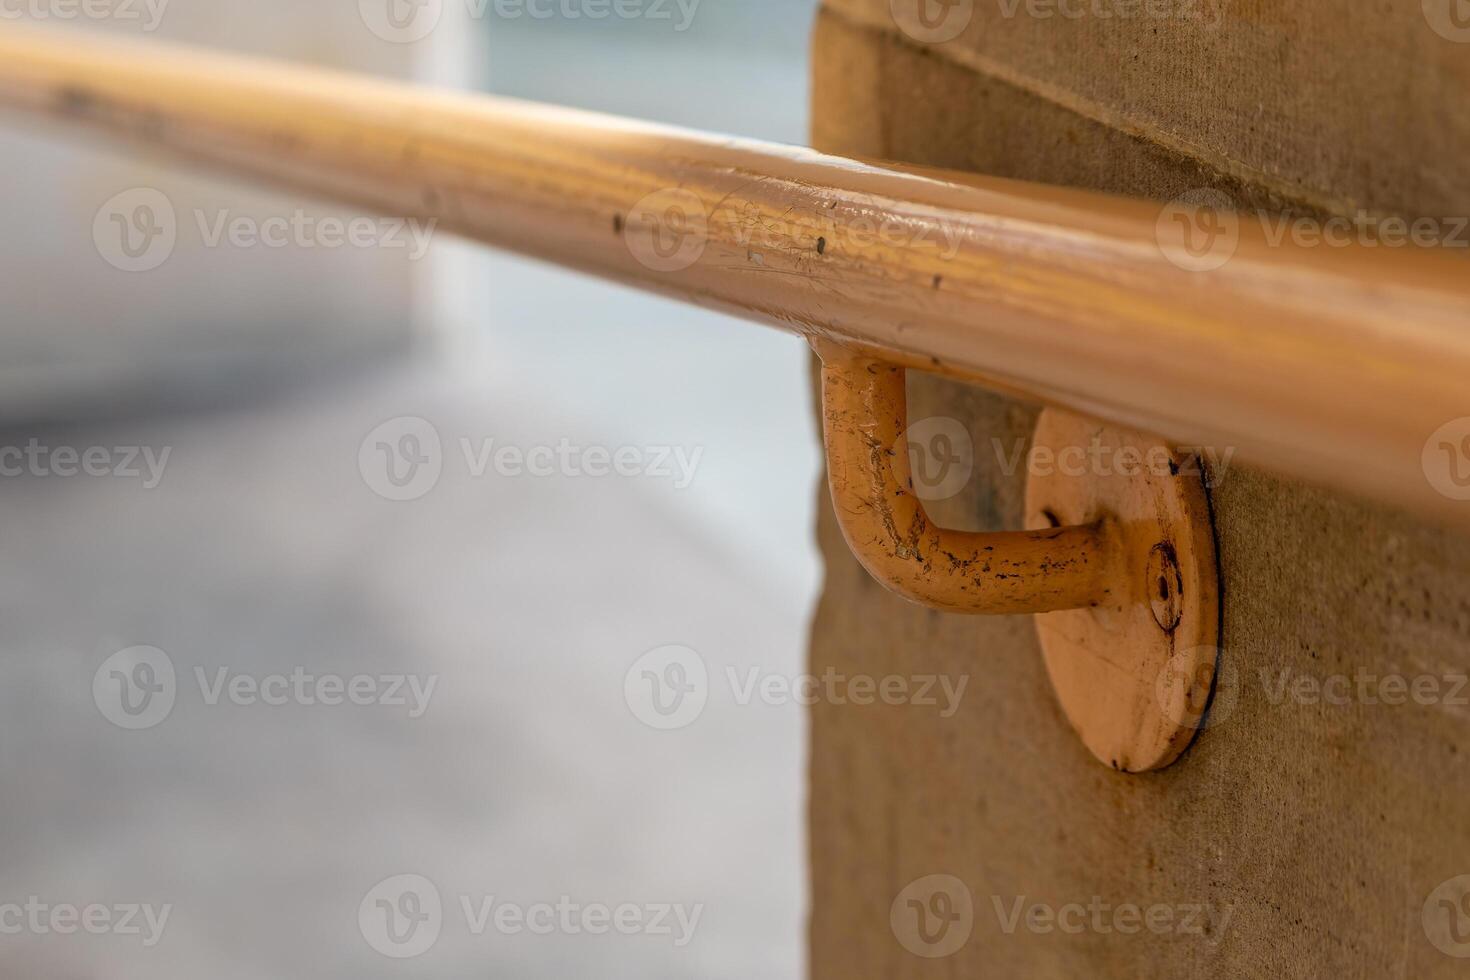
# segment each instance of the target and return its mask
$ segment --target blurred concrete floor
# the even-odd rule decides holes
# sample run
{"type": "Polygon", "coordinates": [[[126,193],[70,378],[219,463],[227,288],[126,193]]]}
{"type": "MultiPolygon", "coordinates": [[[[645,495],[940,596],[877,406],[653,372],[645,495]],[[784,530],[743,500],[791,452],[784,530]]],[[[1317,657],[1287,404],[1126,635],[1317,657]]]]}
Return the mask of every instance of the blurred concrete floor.
{"type": "Polygon", "coordinates": [[[5,433],[7,444],[170,447],[164,478],[154,490],[122,477],[11,477],[0,482],[7,546],[0,555],[0,643],[7,655],[0,732],[0,901],[172,904],[163,940],[150,949],[126,935],[0,935],[0,975],[32,977],[752,977],[795,976],[800,965],[802,870],[799,837],[803,732],[799,706],[737,703],[723,670],[791,673],[800,663],[807,600],[728,548],[728,531],[701,522],[669,482],[651,478],[476,477],[456,454],[460,437],[528,448],[592,434],[509,392],[483,391],[434,363],[392,368],[264,404],[192,416],[5,433]],[[450,903],[487,894],[508,902],[681,903],[705,906],[693,941],[680,950],[656,936],[473,935],[450,903]],[[438,680],[421,718],[391,705],[210,703],[195,676],[288,674],[299,665],[314,674],[414,674],[438,680]],[[640,722],[624,699],[624,674],[643,651],[674,642],[699,651],[713,678],[706,712],[687,728],[660,732],[640,722]],[[381,879],[406,872],[427,876],[445,898],[442,938],[421,958],[399,961],[375,953],[358,929],[358,902],[381,879]],[[373,492],[358,465],[363,438],[383,420],[409,414],[429,420],[445,441],[443,477],[422,499],[394,503],[373,492]],[[117,728],[93,700],[93,675],[113,652],[141,643],[166,651],[178,674],[175,708],[162,722],[140,731],[117,728]]]}
{"type": "MultiPolygon", "coordinates": [[[[0,689],[0,902],[172,905],[162,941],[145,948],[138,936],[5,932],[0,912],[0,978],[516,977],[796,977],[803,971],[805,722],[798,704],[739,703],[726,673],[790,676],[803,668],[806,623],[818,573],[809,531],[818,457],[802,346],[792,339],[486,251],[470,267],[484,324],[458,324],[448,352],[198,411],[187,408],[83,423],[0,428],[1,446],[146,446],[171,452],[156,489],[122,477],[0,477],[0,641],[5,673],[0,689]],[[677,490],[669,479],[473,476],[460,456],[459,439],[516,446],[665,444],[703,451],[694,485],[677,490]],[[702,918],[685,948],[660,935],[473,934],[456,906],[488,896],[510,903],[702,904],[702,918]],[[209,704],[196,680],[228,675],[405,673],[438,679],[422,718],[390,705],[209,704]],[[642,723],[625,701],[624,676],[644,652],[669,643],[697,650],[711,676],[708,707],[689,727],[663,732],[642,723]],[[423,956],[398,961],[376,953],[358,925],[359,903],[383,879],[408,872],[432,880],[445,904],[441,937],[423,956]],[[444,475],[421,500],[386,501],[363,479],[358,450],[377,425],[403,415],[426,418],[444,440],[444,475]],[[113,653],[137,644],[164,650],[178,675],[174,710],[153,728],[124,731],[105,717],[92,693],[95,674],[113,653]]],[[[614,43],[553,24],[496,30],[484,81],[493,90],[770,138],[803,139],[808,1],[709,4],[688,40],[629,35],[614,43]]],[[[214,382],[182,378],[195,394],[214,382]]]]}

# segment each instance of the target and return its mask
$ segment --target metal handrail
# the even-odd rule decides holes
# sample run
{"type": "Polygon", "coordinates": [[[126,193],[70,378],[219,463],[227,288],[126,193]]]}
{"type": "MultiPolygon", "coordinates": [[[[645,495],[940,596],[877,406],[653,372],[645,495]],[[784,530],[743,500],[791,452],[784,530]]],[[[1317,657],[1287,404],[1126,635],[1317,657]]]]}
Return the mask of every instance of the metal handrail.
{"type": "Polygon", "coordinates": [[[392,214],[418,217],[481,241],[765,322],[884,361],[990,385],[1193,445],[1238,450],[1240,459],[1298,478],[1366,495],[1460,526],[1470,525],[1456,466],[1470,458],[1457,426],[1470,414],[1470,267],[1441,249],[1279,241],[1250,218],[1180,201],[1170,206],[1019,182],[837,158],[804,149],[718,136],[525,102],[432,90],[223,54],[8,27],[0,31],[0,106],[63,121],[282,186],[392,214]]]}

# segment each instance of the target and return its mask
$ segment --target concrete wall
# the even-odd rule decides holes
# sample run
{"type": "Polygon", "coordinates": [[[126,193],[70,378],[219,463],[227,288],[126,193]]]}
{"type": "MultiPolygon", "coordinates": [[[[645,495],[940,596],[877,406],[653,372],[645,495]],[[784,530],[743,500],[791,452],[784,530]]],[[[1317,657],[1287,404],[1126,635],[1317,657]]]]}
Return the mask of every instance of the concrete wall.
{"type": "MultiPolygon", "coordinates": [[[[953,714],[918,705],[818,705],[814,708],[810,816],[813,886],[812,963],[817,980],[920,977],[1179,978],[1461,977],[1470,966],[1470,704],[1470,542],[1397,513],[1233,465],[1212,492],[1224,588],[1221,679],[1205,730],[1173,767],[1148,775],[1119,775],[1093,760],[1054,701],[1030,619],[944,616],[903,602],[872,582],[846,550],[824,496],[819,530],[828,576],[814,634],[811,670],[848,676],[937,674],[966,689],[953,714]]],[[[815,43],[814,139],[828,150],[1169,199],[1195,187],[1231,194],[1240,207],[1337,214],[1358,206],[1407,215],[1466,215],[1470,194],[1459,122],[1435,126],[1470,89],[1470,48],[1442,36],[1415,3],[1387,12],[1352,2],[1220,6],[1213,22],[1130,18],[1005,17],[1006,4],[930,5],[969,21],[939,44],[902,25],[906,0],[828,0],[815,43]],[[1236,112],[1248,102],[1274,143],[1236,112]]],[[[921,375],[910,380],[911,418],[947,416],[969,428],[976,472],[964,492],[932,509],[939,524],[970,529],[1020,527],[1024,469],[1007,476],[991,447],[1029,439],[1035,408],[921,375]]]]}

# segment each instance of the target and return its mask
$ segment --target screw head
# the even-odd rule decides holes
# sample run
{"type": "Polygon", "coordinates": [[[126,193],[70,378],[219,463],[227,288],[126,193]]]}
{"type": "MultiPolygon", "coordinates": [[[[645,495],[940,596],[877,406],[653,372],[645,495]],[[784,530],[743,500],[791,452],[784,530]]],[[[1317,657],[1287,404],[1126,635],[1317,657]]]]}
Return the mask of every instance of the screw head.
{"type": "Polygon", "coordinates": [[[1168,542],[1161,542],[1151,549],[1147,566],[1145,585],[1155,621],[1166,632],[1171,631],[1177,626],[1182,616],[1183,602],[1183,582],[1174,549],[1168,542]]]}

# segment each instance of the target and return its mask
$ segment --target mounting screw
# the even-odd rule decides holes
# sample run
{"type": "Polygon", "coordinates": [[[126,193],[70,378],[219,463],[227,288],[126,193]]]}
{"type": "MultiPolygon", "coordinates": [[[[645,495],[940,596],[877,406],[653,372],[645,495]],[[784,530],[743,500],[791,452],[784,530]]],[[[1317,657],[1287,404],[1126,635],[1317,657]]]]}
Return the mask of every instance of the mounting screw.
{"type": "Polygon", "coordinates": [[[1182,615],[1182,598],[1183,584],[1174,549],[1168,542],[1161,542],[1152,548],[1149,557],[1146,575],[1146,586],[1153,615],[1160,628],[1167,632],[1173,630],[1178,624],[1182,615]]]}

